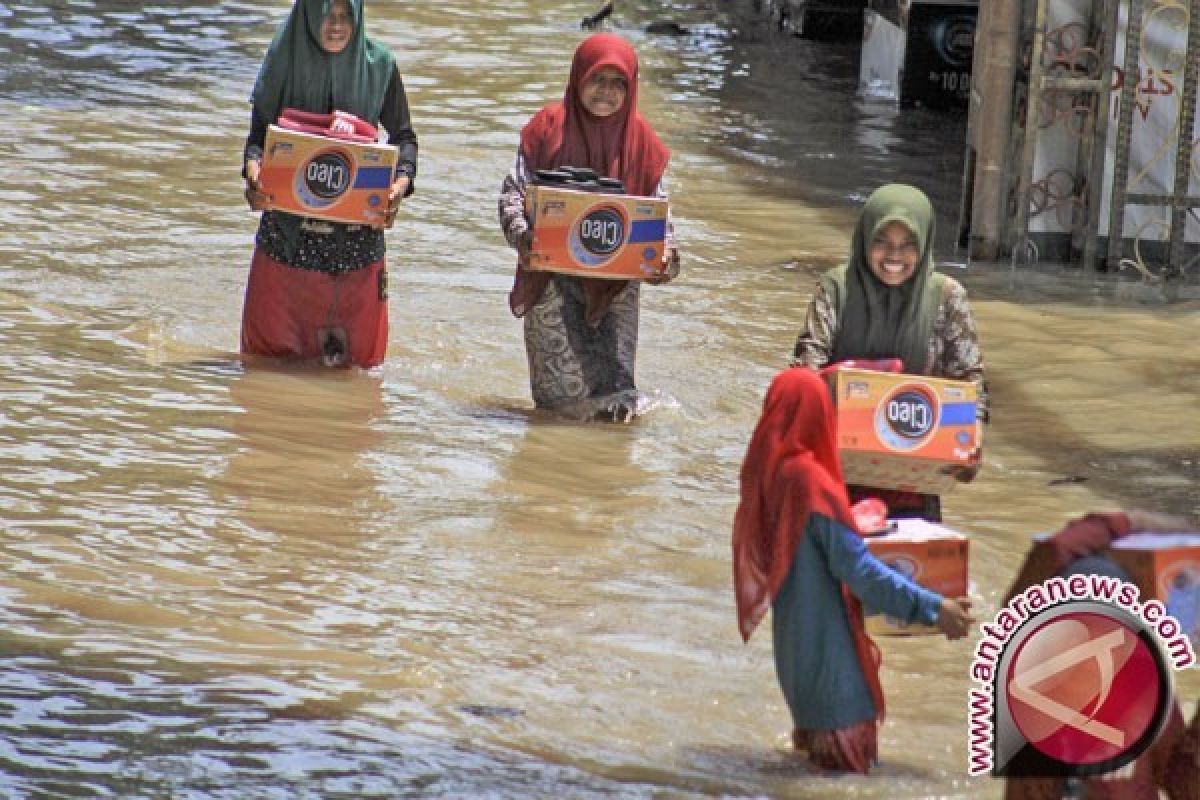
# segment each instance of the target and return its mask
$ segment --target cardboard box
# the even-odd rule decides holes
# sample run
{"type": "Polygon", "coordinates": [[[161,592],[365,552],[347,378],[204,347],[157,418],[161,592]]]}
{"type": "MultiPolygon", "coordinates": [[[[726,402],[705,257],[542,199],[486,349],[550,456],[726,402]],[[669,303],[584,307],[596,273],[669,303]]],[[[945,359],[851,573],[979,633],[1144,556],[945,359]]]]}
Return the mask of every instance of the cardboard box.
{"type": "Polygon", "coordinates": [[[649,278],[661,273],[668,204],[662,199],[600,193],[533,184],[526,192],[526,212],[533,230],[533,240],[529,268],[533,270],[621,280],[649,278]]]}
{"type": "Polygon", "coordinates": [[[838,445],[846,483],[864,486],[936,494],[949,490],[958,484],[955,478],[942,472],[945,467],[968,464],[978,444],[976,416],[977,390],[974,383],[859,369],[835,369],[825,374],[834,392],[838,431],[838,445]]]}
{"type": "Polygon", "coordinates": [[[1125,536],[1115,541],[1107,554],[1129,573],[1132,580],[1138,587],[1144,602],[1152,598],[1161,601],[1190,637],[1194,647],[1200,648],[1200,533],[1137,533],[1125,536]]]}
{"type": "Polygon", "coordinates": [[[266,136],[260,186],[270,196],[272,209],[309,217],[352,224],[381,224],[388,205],[388,197],[398,157],[398,149],[390,145],[354,143],[312,134],[293,131],[270,125],[266,136]]]}
{"type": "MultiPolygon", "coordinates": [[[[947,597],[961,597],[967,594],[968,572],[968,542],[966,536],[944,526],[918,519],[893,520],[895,530],[885,534],[866,538],[868,549],[879,559],[894,569],[905,574],[922,586],[947,597]]],[[[872,634],[903,635],[938,633],[936,627],[919,623],[907,625],[897,619],[885,615],[872,613],[864,607],[867,632],[872,634]]]]}

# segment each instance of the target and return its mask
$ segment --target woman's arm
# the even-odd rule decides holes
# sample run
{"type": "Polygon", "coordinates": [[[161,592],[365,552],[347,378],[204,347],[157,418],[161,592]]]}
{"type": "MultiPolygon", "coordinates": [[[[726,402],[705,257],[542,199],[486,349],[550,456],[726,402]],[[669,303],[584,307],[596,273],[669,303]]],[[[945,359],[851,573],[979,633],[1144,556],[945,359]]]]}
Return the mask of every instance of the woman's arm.
{"type": "Polygon", "coordinates": [[[380,123],[388,133],[388,144],[398,147],[398,159],[394,178],[398,181],[402,175],[407,178],[407,184],[404,188],[403,197],[413,194],[417,169],[417,159],[418,145],[416,135],[412,128],[408,102],[398,67],[388,83],[380,116],[380,123]]]}
{"type": "Polygon", "coordinates": [[[245,183],[244,195],[251,210],[256,211],[267,210],[270,198],[261,192],[259,180],[268,122],[256,108],[252,107],[251,124],[249,133],[244,146],[244,157],[241,173],[245,183]]]}
{"type": "Polygon", "coordinates": [[[504,179],[498,202],[499,219],[502,230],[509,245],[520,250],[523,244],[527,245],[526,236],[529,230],[529,224],[525,214],[525,194],[526,187],[533,177],[528,169],[522,153],[518,150],[513,169],[504,179]]]}
{"type": "Polygon", "coordinates": [[[979,345],[976,324],[963,286],[951,278],[947,278],[942,310],[944,315],[942,362],[935,367],[937,376],[958,380],[966,380],[975,383],[978,395],[977,418],[986,423],[991,415],[982,354],[979,345]]]}
{"type": "Polygon", "coordinates": [[[664,241],[663,260],[663,272],[661,276],[648,279],[646,282],[655,285],[665,284],[678,277],[681,264],[669,206],[668,175],[665,169],[653,196],[668,203],[664,241]]]}
{"type": "Polygon", "coordinates": [[[941,595],[920,586],[904,575],[892,569],[871,554],[862,538],[841,524],[830,520],[827,525],[812,526],[809,530],[818,534],[817,544],[824,552],[831,572],[835,578],[848,586],[853,594],[869,609],[895,617],[908,623],[920,622],[931,625],[936,624],[943,599],[941,595]]]}
{"type": "Polygon", "coordinates": [[[833,343],[837,328],[837,313],[823,284],[818,284],[808,308],[806,319],[795,345],[791,365],[820,369],[832,360],[833,343]]]}

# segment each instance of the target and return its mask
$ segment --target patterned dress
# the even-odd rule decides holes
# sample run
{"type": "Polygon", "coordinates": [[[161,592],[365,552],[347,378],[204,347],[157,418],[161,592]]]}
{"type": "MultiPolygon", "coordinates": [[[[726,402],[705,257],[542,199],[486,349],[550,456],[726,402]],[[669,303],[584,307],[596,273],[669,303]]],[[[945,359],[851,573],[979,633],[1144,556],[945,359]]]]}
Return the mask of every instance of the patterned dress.
{"type": "MultiPolygon", "coordinates": [[[[612,417],[625,420],[637,413],[638,397],[634,377],[638,332],[640,281],[631,281],[616,295],[603,319],[594,327],[586,323],[586,301],[581,280],[573,276],[554,274],[538,302],[523,318],[531,391],[536,406],[577,418],[612,417]]],[[[529,226],[525,214],[525,188],[534,178],[519,151],[513,171],[503,181],[498,207],[501,226],[508,243],[515,248],[529,226]]],[[[675,245],[672,224],[667,220],[666,249],[674,253],[675,245]]],[[[664,177],[654,195],[668,200],[664,177]]],[[[670,263],[669,279],[678,275],[679,263],[676,257],[670,263]]]]}

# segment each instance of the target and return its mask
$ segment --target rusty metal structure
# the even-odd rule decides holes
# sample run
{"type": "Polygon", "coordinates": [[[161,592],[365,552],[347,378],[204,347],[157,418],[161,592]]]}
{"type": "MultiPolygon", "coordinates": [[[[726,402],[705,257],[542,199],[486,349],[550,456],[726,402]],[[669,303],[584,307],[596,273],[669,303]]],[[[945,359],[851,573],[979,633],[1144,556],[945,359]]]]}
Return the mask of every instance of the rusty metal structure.
{"type": "Polygon", "coordinates": [[[1094,0],[1083,19],[1051,20],[1053,0],[982,3],[976,45],[959,234],[975,259],[1011,258],[1014,265],[1048,259],[1098,270],[1137,269],[1147,280],[1165,280],[1200,273],[1200,247],[1185,236],[1189,217],[1200,222],[1200,190],[1200,138],[1196,137],[1196,105],[1200,66],[1200,4],[1193,0],[1094,0]],[[1153,131],[1145,110],[1156,96],[1155,79],[1170,88],[1169,123],[1153,131]],[[1182,49],[1148,53],[1146,33],[1149,24],[1183,42],[1182,49]],[[1141,149],[1146,152],[1146,136],[1156,136],[1149,152],[1134,153],[1134,113],[1142,110],[1141,149]],[[1150,172],[1166,173],[1164,158],[1172,161],[1170,186],[1157,185],[1150,172]],[[1066,156],[1057,163],[1046,155],[1056,146],[1066,156]],[[1117,58],[1120,38],[1124,40],[1122,60],[1117,58]]]}

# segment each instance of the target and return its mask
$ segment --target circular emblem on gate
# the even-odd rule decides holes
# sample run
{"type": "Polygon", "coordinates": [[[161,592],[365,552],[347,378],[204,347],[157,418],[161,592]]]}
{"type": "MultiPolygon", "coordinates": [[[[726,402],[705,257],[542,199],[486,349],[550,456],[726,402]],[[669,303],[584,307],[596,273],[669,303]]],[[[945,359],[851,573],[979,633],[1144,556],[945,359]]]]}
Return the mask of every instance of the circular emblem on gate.
{"type": "Polygon", "coordinates": [[[569,245],[572,257],[583,266],[598,267],[610,260],[621,248],[626,241],[628,225],[624,211],[619,206],[605,205],[591,208],[579,218],[571,229],[569,245]]]}
{"type": "Polygon", "coordinates": [[[940,411],[937,397],[929,388],[918,384],[908,384],[899,386],[883,399],[877,407],[875,422],[876,432],[879,438],[886,446],[899,451],[910,451],[918,448],[928,442],[934,432],[940,411]]]}
{"type": "Polygon", "coordinates": [[[952,16],[942,20],[934,26],[930,33],[937,51],[945,63],[952,66],[962,66],[970,63],[973,52],[976,22],[973,16],[952,16]]]}
{"type": "Polygon", "coordinates": [[[336,150],[328,150],[320,153],[309,160],[296,174],[296,193],[304,204],[316,208],[322,208],[330,206],[352,186],[354,169],[352,160],[343,152],[336,150]]]}

